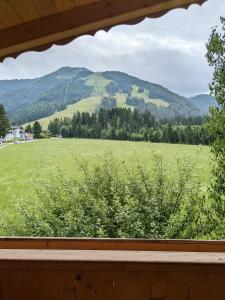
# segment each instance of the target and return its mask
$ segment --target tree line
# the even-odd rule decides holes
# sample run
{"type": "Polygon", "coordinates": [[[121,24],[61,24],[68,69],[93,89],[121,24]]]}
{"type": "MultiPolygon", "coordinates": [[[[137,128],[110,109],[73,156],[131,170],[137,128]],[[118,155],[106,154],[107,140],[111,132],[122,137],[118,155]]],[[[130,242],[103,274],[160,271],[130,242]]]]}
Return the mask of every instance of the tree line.
{"type": "Polygon", "coordinates": [[[10,123],[9,121],[3,105],[1,103],[0,106],[0,138],[5,136],[8,132],[10,128],[10,123]]]}
{"type": "MultiPolygon", "coordinates": [[[[208,121],[208,117],[187,117],[187,118],[180,116],[173,119],[165,119],[157,120],[151,112],[147,110],[143,112],[136,109],[133,110],[124,108],[113,108],[109,109],[102,108],[97,112],[93,113],[85,112],[76,112],[72,118],[55,119],[49,123],[48,130],[51,136],[58,136],[60,135],[65,138],[74,137],[85,138],[121,140],[144,141],[173,143],[186,144],[203,144],[207,145],[212,141],[212,137],[208,131],[206,124],[208,121]]],[[[4,137],[10,128],[10,124],[4,109],[3,105],[0,105],[0,136],[4,137]]],[[[33,126],[29,125],[26,127],[26,131],[33,134],[35,138],[42,138],[42,129],[39,122],[35,121],[33,126]]]]}
{"type": "Polygon", "coordinates": [[[146,111],[142,112],[136,109],[117,108],[107,109],[101,108],[98,113],[80,112],[79,111],[74,114],[72,118],[57,119],[57,118],[50,122],[48,129],[52,136],[58,136],[60,135],[65,138],[69,138],[73,137],[80,138],[106,139],[119,140],[145,141],[188,144],[202,144],[207,145],[211,142],[212,138],[207,129],[206,123],[207,119],[206,117],[176,117],[175,119],[165,120],[167,119],[157,120],[150,111],[146,111]]]}
{"type": "MultiPolygon", "coordinates": [[[[3,104],[0,103],[0,138],[5,138],[11,127],[11,125],[5,110],[3,104]]],[[[38,139],[42,137],[42,128],[39,122],[37,121],[35,121],[32,127],[30,124],[25,128],[25,132],[32,133],[34,138],[38,139]]]]}

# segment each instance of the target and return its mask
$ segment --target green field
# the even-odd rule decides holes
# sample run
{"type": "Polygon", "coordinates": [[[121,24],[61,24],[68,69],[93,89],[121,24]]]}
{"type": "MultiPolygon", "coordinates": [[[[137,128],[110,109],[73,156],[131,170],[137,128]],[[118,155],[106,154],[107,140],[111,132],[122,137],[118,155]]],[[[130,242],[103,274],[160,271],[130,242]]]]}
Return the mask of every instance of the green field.
{"type": "Polygon", "coordinates": [[[32,181],[38,172],[40,176],[47,178],[53,169],[57,167],[61,168],[67,173],[73,172],[79,176],[79,169],[76,160],[84,158],[91,162],[96,162],[107,152],[111,152],[116,159],[125,161],[130,165],[134,165],[136,158],[151,168],[153,160],[153,153],[161,154],[166,164],[169,172],[175,172],[175,167],[177,158],[181,158],[188,157],[196,163],[196,173],[198,174],[203,185],[208,184],[210,175],[210,155],[209,148],[205,146],[183,145],[161,144],[154,144],[147,142],[108,141],[104,140],[70,139],[50,139],[46,140],[34,141],[29,143],[8,145],[5,147],[0,148],[0,192],[1,208],[9,208],[9,200],[13,194],[19,197],[30,197],[34,191],[32,181]]]}

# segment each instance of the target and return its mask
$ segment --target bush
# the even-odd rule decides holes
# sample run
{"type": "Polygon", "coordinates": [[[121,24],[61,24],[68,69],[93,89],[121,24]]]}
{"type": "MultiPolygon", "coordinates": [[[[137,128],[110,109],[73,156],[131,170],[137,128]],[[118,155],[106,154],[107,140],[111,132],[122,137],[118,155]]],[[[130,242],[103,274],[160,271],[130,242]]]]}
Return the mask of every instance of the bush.
{"type": "Polygon", "coordinates": [[[16,202],[15,207],[16,215],[8,215],[1,213],[1,227],[3,235],[40,236],[95,237],[130,238],[196,238],[205,236],[207,220],[204,213],[207,209],[206,199],[200,195],[200,188],[199,183],[193,172],[193,166],[188,159],[177,160],[177,170],[174,176],[168,176],[165,171],[165,167],[160,156],[154,155],[154,167],[149,169],[137,161],[135,168],[128,167],[126,163],[117,161],[107,153],[101,161],[92,165],[86,161],[79,162],[81,170],[81,175],[79,179],[60,171],[54,172],[48,181],[37,179],[35,183],[36,187],[36,196],[28,201],[20,200],[16,202]]]}

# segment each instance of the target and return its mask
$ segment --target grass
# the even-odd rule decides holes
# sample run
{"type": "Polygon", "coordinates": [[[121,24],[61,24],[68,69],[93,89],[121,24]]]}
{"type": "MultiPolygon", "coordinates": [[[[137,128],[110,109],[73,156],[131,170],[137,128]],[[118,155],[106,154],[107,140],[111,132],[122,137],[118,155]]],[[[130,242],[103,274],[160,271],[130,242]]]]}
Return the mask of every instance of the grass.
{"type": "Polygon", "coordinates": [[[210,172],[209,163],[210,157],[209,148],[205,146],[184,145],[162,144],[153,144],[145,142],[112,141],[100,140],[73,139],[51,139],[36,141],[30,143],[9,145],[0,149],[0,204],[1,209],[10,209],[10,195],[29,198],[34,192],[34,187],[32,182],[37,173],[46,178],[50,175],[52,169],[59,167],[64,169],[66,173],[73,172],[79,177],[79,168],[76,159],[88,159],[90,163],[98,161],[106,152],[111,152],[114,156],[117,159],[126,161],[129,165],[134,165],[135,157],[145,164],[151,167],[153,158],[152,153],[154,152],[162,155],[165,163],[167,164],[168,170],[171,174],[175,172],[175,164],[177,158],[181,158],[188,157],[196,162],[196,171],[203,185],[209,183],[210,172]]]}
{"type": "MultiPolygon", "coordinates": [[[[56,112],[52,115],[48,117],[40,119],[39,121],[41,125],[44,129],[47,129],[50,122],[50,121],[56,119],[54,118],[58,118],[60,119],[65,117],[72,118],[75,112],[79,111],[82,112],[87,112],[91,113],[95,112],[97,104],[100,104],[101,102],[101,98],[98,96],[93,96],[81,100],[78,102],[74,104],[68,105],[64,110],[57,112],[56,112]]],[[[33,126],[33,122],[29,123],[33,126]]],[[[24,126],[25,128],[28,124],[25,124],[24,126]]]]}
{"type": "Polygon", "coordinates": [[[86,85],[89,86],[93,87],[93,95],[98,96],[103,96],[103,97],[107,95],[106,88],[106,87],[110,82],[112,80],[108,80],[104,78],[101,73],[95,73],[89,76],[88,75],[88,80],[86,81],[86,85]]]}
{"type": "MultiPolygon", "coordinates": [[[[79,111],[80,112],[87,112],[92,113],[96,111],[97,105],[101,104],[102,97],[104,97],[104,95],[100,96],[92,96],[81,100],[76,103],[67,106],[66,109],[62,110],[63,111],[56,112],[52,115],[48,117],[40,119],[39,121],[41,125],[44,129],[47,129],[48,125],[50,122],[50,120],[54,120],[56,118],[63,118],[65,117],[72,118],[75,112],[79,111]]],[[[134,107],[126,104],[126,94],[119,94],[119,93],[114,96],[117,100],[117,105],[118,107],[129,108],[129,107],[133,110],[134,107]]],[[[27,127],[28,123],[22,126],[27,127]]],[[[33,121],[29,124],[33,125],[33,121]]]]}

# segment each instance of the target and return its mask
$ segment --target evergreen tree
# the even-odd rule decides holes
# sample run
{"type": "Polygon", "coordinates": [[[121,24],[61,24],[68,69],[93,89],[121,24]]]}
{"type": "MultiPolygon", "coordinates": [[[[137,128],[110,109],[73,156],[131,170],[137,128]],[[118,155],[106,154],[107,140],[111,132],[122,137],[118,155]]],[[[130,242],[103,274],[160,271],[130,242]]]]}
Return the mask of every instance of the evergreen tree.
{"type": "Polygon", "coordinates": [[[1,103],[0,105],[0,137],[5,137],[10,128],[10,124],[6,113],[3,105],[1,103]]]}
{"type": "Polygon", "coordinates": [[[222,26],[221,31],[216,28],[213,29],[209,40],[207,44],[207,57],[209,65],[213,67],[214,71],[212,83],[210,85],[210,89],[211,93],[216,99],[219,105],[218,107],[211,109],[211,120],[209,126],[213,136],[214,141],[211,146],[211,149],[214,156],[215,163],[213,172],[214,176],[214,181],[212,184],[212,192],[213,198],[217,201],[218,208],[223,214],[225,216],[225,150],[225,18],[221,17],[221,22],[222,26]]]}
{"type": "Polygon", "coordinates": [[[33,135],[35,139],[39,139],[41,138],[42,128],[39,122],[37,121],[35,121],[33,127],[33,135]]]}
{"type": "Polygon", "coordinates": [[[49,127],[48,125],[48,129],[54,137],[55,136],[56,136],[60,134],[60,123],[59,119],[54,119],[56,120],[50,121],[49,127]]]}
{"type": "Polygon", "coordinates": [[[30,133],[32,133],[32,128],[30,124],[28,124],[25,129],[25,132],[30,133]]]}

